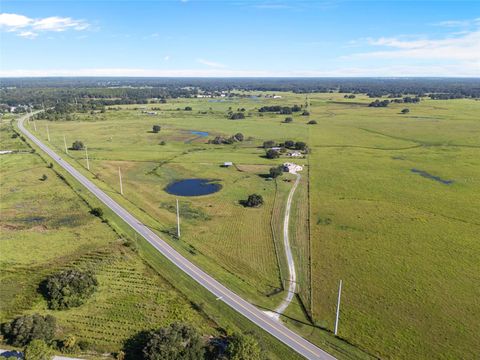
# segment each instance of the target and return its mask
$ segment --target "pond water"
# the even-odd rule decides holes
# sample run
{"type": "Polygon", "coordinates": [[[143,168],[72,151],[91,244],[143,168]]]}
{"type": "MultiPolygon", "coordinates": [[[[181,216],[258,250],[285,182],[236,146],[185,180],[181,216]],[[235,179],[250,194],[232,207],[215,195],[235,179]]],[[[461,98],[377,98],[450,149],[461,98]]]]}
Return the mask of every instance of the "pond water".
{"type": "Polygon", "coordinates": [[[194,135],[197,135],[202,137],[206,137],[210,134],[208,132],[198,131],[191,130],[190,133],[194,135]]]}
{"type": "Polygon", "coordinates": [[[452,184],[454,182],[453,180],[449,180],[443,179],[441,177],[430,174],[429,173],[425,171],[413,168],[410,170],[414,173],[416,173],[423,177],[439,182],[443,184],[448,185],[452,184]]]}
{"type": "Polygon", "coordinates": [[[223,186],[216,181],[218,180],[210,179],[195,179],[186,179],[173,182],[168,185],[165,189],[166,192],[173,195],[184,196],[199,196],[211,194],[219,191],[223,186]]]}

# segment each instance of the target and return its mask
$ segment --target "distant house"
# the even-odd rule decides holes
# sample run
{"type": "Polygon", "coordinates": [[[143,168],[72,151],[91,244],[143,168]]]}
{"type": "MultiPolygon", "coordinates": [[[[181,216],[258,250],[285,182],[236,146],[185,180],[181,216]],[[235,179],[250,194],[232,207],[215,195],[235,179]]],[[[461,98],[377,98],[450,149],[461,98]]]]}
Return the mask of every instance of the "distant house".
{"type": "Polygon", "coordinates": [[[277,151],[281,151],[282,149],[282,147],[271,147],[272,150],[277,151]]]}
{"type": "Polygon", "coordinates": [[[224,162],[223,165],[223,167],[229,167],[233,165],[233,162],[224,162]]]}
{"type": "Polygon", "coordinates": [[[291,151],[293,152],[289,152],[288,151],[287,156],[292,157],[299,157],[303,156],[301,152],[299,151],[291,151]]]}
{"type": "Polygon", "coordinates": [[[279,95],[275,95],[274,94],[273,99],[279,99],[283,97],[279,95]]]}
{"type": "Polygon", "coordinates": [[[284,163],[283,166],[283,170],[286,172],[292,173],[294,174],[298,172],[303,170],[303,167],[299,165],[292,163],[284,163]]]}
{"type": "Polygon", "coordinates": [[[153,111],[142,111],[142,113],[149,115],[157,115],[157,112],[153,111]]]}

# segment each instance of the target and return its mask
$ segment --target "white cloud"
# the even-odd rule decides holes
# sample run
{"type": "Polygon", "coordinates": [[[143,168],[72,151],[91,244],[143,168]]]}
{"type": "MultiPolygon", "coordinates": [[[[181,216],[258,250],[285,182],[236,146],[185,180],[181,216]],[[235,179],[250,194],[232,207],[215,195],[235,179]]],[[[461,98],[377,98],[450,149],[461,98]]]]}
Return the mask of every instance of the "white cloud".
{"type": "Polygon", "coordinates": [[[18,36],[23,37],[29,39],[33,39],[37,37],[38,35],[37,33],[30,31],[22,31],[18,33],[18,36]]]}
{"type": "Polygon", "coordinates": [[[61,32],[71,30],[81,31],[86,29],[91,25],[83,20],[78,20],[67,17],[61,17],[55,16],[43,18],[38,18],[34,19],[20,14],[2,13],[0,16],[0,28],[5,31],[10,32],[14,32],[19,36],[31,39],[35,38],[39,32],[61,32]]]}
{"type": "Polygon", "coordinates": [[[22,69],[12,70],[0,70],[0,77],[37,77],[60,76],[96,76],[141,77],[412,77],[416,76],[431,77],[478,77],[478,65],[473,62],[465,62],[462,67],[455,65],[402,65],[362,67],[347,67],[328,70],[302,70],[294,71],[288,70],[282,71],[260,70],[203,69],[178,69],[174,70],[162,69],[120,68],[98,68],[76,69],[55,69],[33,70],[22,69]]]}
{"type": "Polygon", "coordinates": [[[385,50],[357,53],[345,57],[348,58],[366,58],[389,59],[419,59],[436,61],[441,60],[470,61],[480,61],[480,30],[463,32],[454,36],[451,35],[441,39],[428,39],[406,40],[399,38],[387,38],[369,39],[368,42],[371,45],[386,48],[385,50]]]}
{"type": "Polygon", "coordinates": [[[225,65],[220,63],[207,60],[203,59],[199,58],[201,59],[197,59],[197,62],[204,65],[214,68],[224,68],[227,66],[225,65]]]}

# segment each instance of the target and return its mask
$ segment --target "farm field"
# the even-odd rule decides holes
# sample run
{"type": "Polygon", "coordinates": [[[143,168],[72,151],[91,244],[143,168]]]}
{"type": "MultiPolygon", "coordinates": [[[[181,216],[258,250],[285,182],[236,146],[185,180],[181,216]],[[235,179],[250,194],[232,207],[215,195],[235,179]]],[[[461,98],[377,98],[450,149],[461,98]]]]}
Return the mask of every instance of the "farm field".
{"type": "MultiPolygon", "coordinates": [[[[64,135],[69,143],[81,139],[88,147],[91,171],[87,171],[83,151],[69,151],[68,159],[137,216],[218,279],[256,304],[271,309],[281,301],[282,272],[285,266],[275,235],[281,234],[278,220],[290,186],[281,180],[266,182],[263,176],[270,167],[284,162],[286,158],[266,160],[261,144],[268,139],[282,142],[289,139],[307,142],[312,153],[307,158],[294,161],[307,166],[292,209],[292,239],[303,305],[293,304],[286,316],[305,322],[302,305],[318,327],[333,331],[338,281],[342,278],[344,285],[339,336],[376,357],[397,359],[427,359],[432,353],[438,358],[474,358],[480,351],[478,339],[479,327],[478,321],[480,288],[480,246],[477,240],[480,232],[480,139],[479,102],[472,100],[424,100],[418,104],[392,104],[386,108],[366,107],[373,100],[359,94],[355,99],[344,99],[341,94],[303,94],[282,93],[282,99],[240,98],[231,100],[209,99],[176,99],[164,104],[130,105],[96,114],[76,114],[76,120],[48,122],[52,147],[62,152],[64,135]],[[163,190],[173,180],[196,177],[218,179],[223,187],[218,193],[198,198],[181,198],[182,238],[175,239],[175,197],[163,190]],[[302,105],[309,102],[310,116],[293,115],[293,123],[283,124],[284,115],[257,112],[264,105],[302,105]],[[265,206],[258,209],[245,209],[237,203],[255,191],[265,198],[265,206]],[[205,142],[219,135],[228,136],[242,132],[247,140],[231,145],[213,145],[205,142]],[[228,109],[246,108],[246,119],[233,121],[226,118],[228,109]],[[118,167],[122,170],[125,197],[119,196],[118,167]],[[153,116],[142,113],[144,107],[161,109],[153,116]],[[231,160],[236,166],[226,169],[219,165],[231,160]],[[159,133],[150,132],[155,123],[162,127],[159,133]],[[410,108],[410,114],[399,113],[405,106],[410,108]],[[306,125],[309,119],[317,120],[318,125],[306,125]],[[206,138],[191,131],[209,132],[206,138]],[[192,111],[182,110],[191,105],[192,111]]],[[[313,326],[304,324],[298,328],[309,339],[321,343],[324,332],[313,326]]],[[[37,121],[37,136],[46,141],[46,121],[37,121]]]]}

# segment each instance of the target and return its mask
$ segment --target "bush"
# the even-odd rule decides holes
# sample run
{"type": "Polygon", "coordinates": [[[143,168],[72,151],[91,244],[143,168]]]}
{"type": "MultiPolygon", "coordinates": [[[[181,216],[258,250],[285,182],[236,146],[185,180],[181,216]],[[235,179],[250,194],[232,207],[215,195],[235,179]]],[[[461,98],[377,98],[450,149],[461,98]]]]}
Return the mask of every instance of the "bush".
{"type": "Polygon", "coordinates": [[[278,151],[272,149],[268,149],[266,153],[266,157],[269,159],[274,159],[279,158],[280,155],[278,151]]]}
{"type": "Polygon", "coordinates": [[[32,341],[25,347],[24,352],[24,360],[50,360],[53,356],[53,351],[43,340],[37,339],[32,341]]]}
{"type": "Polygon", "coordinates": [[[102,209],[98,207],[91,209],[90,213],[95,216],[100,217],[100,218],[104,216],[102,215],[104,214],[102,209]]]}
{"type": "Polygon", "coordinates": [[[407,108],[405,108],[401,110],[402,115],[403,114],[406,114],[410,112],[411,111],[407,108]]]}
{"type": "Polygon", "coordinates": [[[62,271],[47,278],[42,288],[44,295],[48,302],[51,309],[66,309],[82,305],[95,291],[98,285],[98,281],[91,272],[84,272],[74,269],[62,271]]]}
{"type": "Polygon", "coordinates": [[[252,336],[248,336],[239,334],[234,334],[228,339],[228,343],[226,349],[226,355],[229,360],[258,360],[263,359],[259,345],[257,341],[252,336]]]}
{"type": "Polygon", "coordinates": [[[33,340],[42,340],[49,344],[53,339],[56,328],[56,321],[54,317],[50,315],[44,317],[38,314],[29,315],[18,317],[9,323],[3,325],[2,330],[4,337],[8,343],[14,346],[25,346],[33,340]]]}
{"type": "Polygon", "coordinates": [[[301,115],[304,116],[309,116],[310,114],[311,113],[306,110],[304,110],[301,115]]]}
{"type": "Polygon", "coordinates": [[[296,142],[295,145],[295,149],[300,150],[306,150],[307,148],[307,144],[304,142],[296,142]]]}
{"type": "Polygon", "coordinates": [[[203,360],[205,351],[203,342],[199,334],[196,329],[187,325],[174,323],[167,327],[152,331],[147,334],[146,343],[142,350],[144,360],[159,360],[163,359],[168,360],[203,360]]]}
{"type": "Polygon", "coordinates": [[[284,119],[284,123],[289,123],[293,122],[293,118],[291,117],[287,117],[284,119]]]}
{"type": "Polygon", "coordinates": [[[160,145],[163,145],[161,146],[166,145],[166,142],[162,140],[160,143],[160,145]]]}
{"type": "Polygon", "coordinates": [[[82,150],[84,149],[84,145],[82,141],[76,140],[77,141],[73,142],[71,149],[74,150],[82,150]]]}
{"type": "Polygon", "coordinates": [[[154,133],[158,133],[161,129],[160,125],[153,125],[152,130],[154,133]]]}
{"type": "Polygon", "coordinates": [[[243,205],[247,207],[260,207],[262,204],[263,206],[264,201],[262,196],[258,194],[253,194],[248,196],[247,200],[242,202],[243,205]]]}
{"type": "Polygon", "coordinates": [[[183,109],[186,111],[192,111],[192,107],[191,106],[187,106],[183,109]]]}
{"type": "Polygon", "coordinates": [[[306,124],[312,125],[317,124],[317,121],[315,120],[311,120],[306,124]]]}
{"type": "Polygon", "coordinates": [[[46,174],[45,175],[44,173],[40,179],[42,181],[46,181],[48,178],[46,174]]]}

